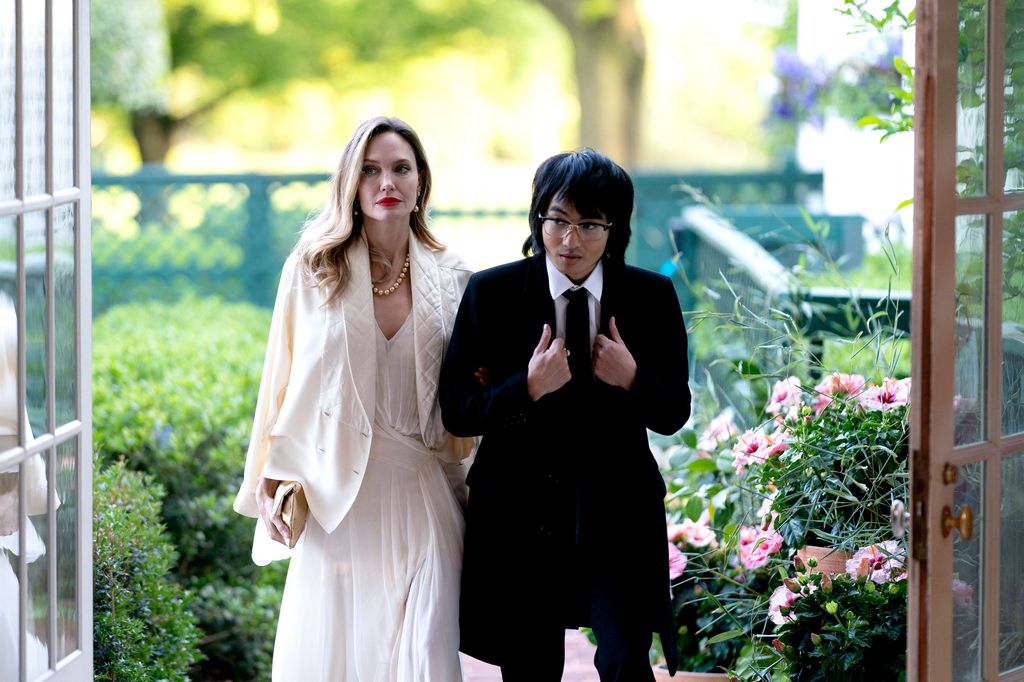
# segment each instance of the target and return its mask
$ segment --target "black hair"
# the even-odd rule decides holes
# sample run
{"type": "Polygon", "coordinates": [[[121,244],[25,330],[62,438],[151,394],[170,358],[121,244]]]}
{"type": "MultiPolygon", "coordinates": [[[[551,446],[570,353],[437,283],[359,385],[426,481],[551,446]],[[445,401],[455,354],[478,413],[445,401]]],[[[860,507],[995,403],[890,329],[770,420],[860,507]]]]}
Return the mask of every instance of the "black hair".
{"type": "Polygon", "coordinates": [[[584,148],[577,151],[558,154],[542,162],[534,176],[532,197],[529,218],[532,232],[522,247],[525,256],[544,252],[541,215],[546,212],[552,200],[559,199],[570,202],[583,217],[597,218],[601,213],[612,226],[609,231],[609,238],[603,258],[620,263],[624,262],[625,253],[631,234],[630,218],[633,210],[634,190],[631,178],[625,170],[601,152],[591,148],[584,148]]]}

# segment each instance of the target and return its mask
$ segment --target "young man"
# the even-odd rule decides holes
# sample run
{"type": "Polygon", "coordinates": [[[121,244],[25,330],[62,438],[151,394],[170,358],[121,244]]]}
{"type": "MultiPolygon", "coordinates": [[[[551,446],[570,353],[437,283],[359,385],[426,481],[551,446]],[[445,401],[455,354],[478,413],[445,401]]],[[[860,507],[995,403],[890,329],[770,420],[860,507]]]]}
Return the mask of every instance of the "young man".
{"type": "Polygon", "coordinates": [[[670,603],[663,480],[648,445],[647,428],[667,435],[681,428],[689,415],[686,333],[674,287],[666,277],[625,265],[634,187],[626,171],[597,151],[586,149],[549,158],[536,171],[530,215],[531,235],[523,249],[526,259],[474,274],[462,300],[441,374],[439,393],[444,427],[457,436],[484,436],[467,480],[470,486],[460,607],[461,647],[466,654],[500,666],[505,682],[559,680],[563,669],[565,628],[592,627],[598,642],[595,664],[603,682],[654,680],[647,656],[654,630],[660,634],[671,671],[676,665],[675,635],[670,603]]]}

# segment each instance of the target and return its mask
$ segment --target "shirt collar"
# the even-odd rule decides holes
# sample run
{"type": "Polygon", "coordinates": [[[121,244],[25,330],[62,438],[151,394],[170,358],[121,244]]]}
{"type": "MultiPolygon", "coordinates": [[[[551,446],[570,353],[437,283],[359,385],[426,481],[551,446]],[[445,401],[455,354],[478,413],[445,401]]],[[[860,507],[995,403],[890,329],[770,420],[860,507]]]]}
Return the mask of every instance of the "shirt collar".
{"type": "Polygon", "coordinates": [[[599,302],[603,292],[603,262],[599,261],[594,269],[582,285],[577,286],[564,274],[558,270],[548,255],[545,253],[545,262],[547,270],[549,289],[552,299],[556,300],[569,289],[584,288],[599,302]]]}

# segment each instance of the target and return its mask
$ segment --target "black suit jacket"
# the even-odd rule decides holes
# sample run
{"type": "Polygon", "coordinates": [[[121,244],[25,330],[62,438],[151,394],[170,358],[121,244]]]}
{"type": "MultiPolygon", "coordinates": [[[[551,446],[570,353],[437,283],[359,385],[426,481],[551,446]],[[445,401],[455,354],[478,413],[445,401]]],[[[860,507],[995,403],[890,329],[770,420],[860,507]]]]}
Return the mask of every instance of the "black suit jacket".
{"type": "Polygon", "coordinates": [[[533,630],[538,623],[559,623],[568,628],[590,624],[589,606],[595,590],[616,590],[616,598],[633,607],[638,620],[661,635],[671,670],[675,668],[675,634],[670,602],[663,480],[648,445],[647,428],[667,435],[683,427],[690,409],[685,328],[674,289],[669,279],[642,269],[605,262],[600,331],[609,337],[608,319],[614,315],[620,335],[638,365],[631,392],[593,379],[581,386],[575,382],[533,403],[526,388],[527,366],[546,322],[555,328],[554,305],[549,292],[544,253],[533,257],[475,274],[464,293],[441,374],[439,394],[445,428],[456,436],[483,436],[467,481],[469,488],[460,616],[463,652],[500,666],[509,656],[524,654],[508,650],[509,633],[533,630]],[[489,384],[483,387],[474,374],[480,366],[489,369],[489,384]]]}

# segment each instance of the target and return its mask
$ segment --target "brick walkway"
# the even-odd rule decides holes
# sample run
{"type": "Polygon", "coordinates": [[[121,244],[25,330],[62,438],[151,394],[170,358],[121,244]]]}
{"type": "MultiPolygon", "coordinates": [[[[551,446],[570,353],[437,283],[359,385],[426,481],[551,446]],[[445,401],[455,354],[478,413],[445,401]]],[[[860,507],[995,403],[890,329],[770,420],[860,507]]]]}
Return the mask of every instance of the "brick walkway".
{"type": "MultiPolygon", "coordinates": [[[[594,648],[582,633],[575,631],[567,631],[566,636],[566,652],[564,672],[562,678],[562,682],[598,682],[598,676],[593,664],[594,648]]],[[[462,655],[463,682],[500,682],[501,678],[499,668],[462,655]]]]}

